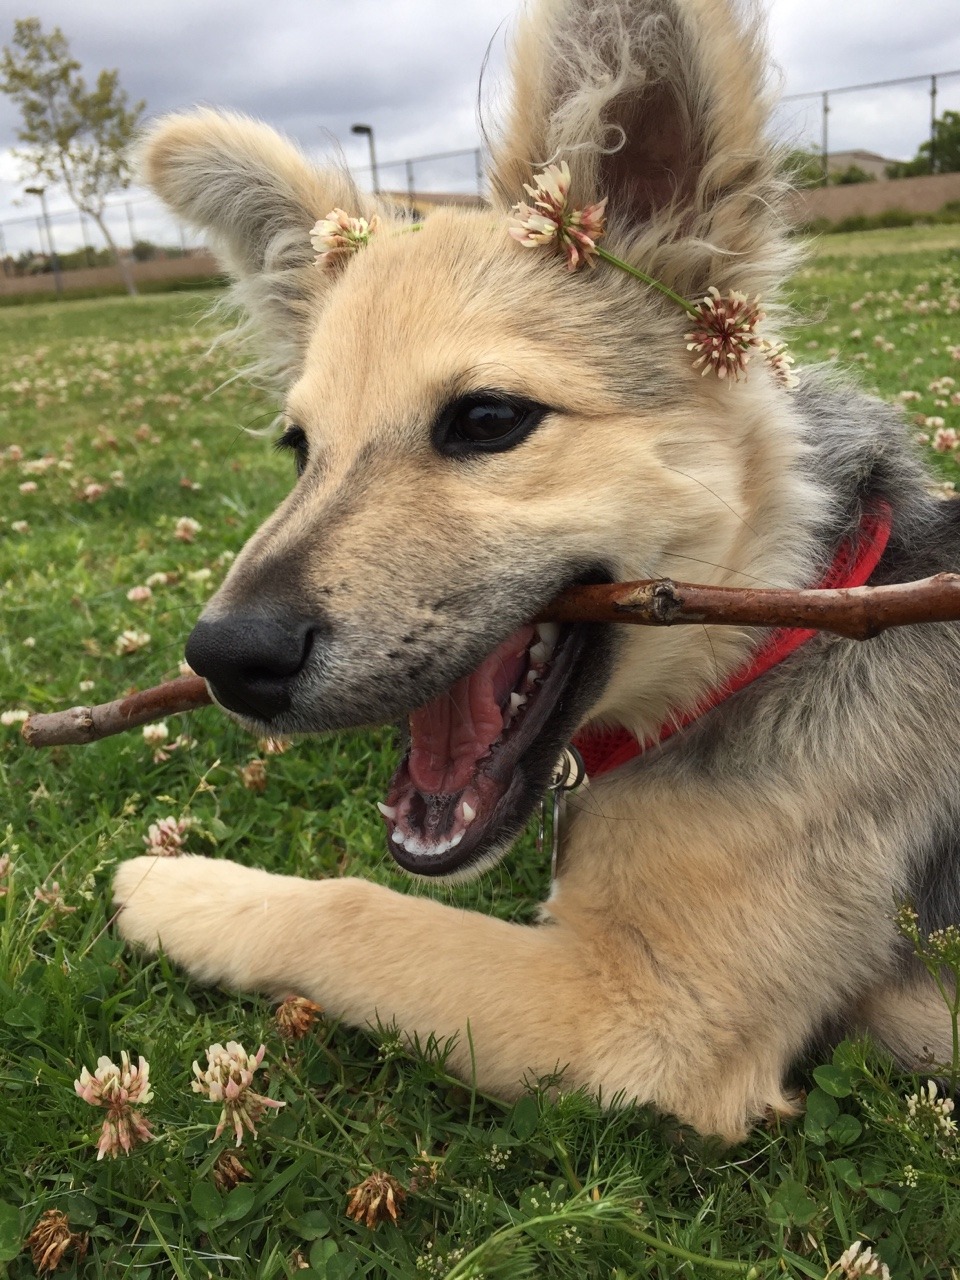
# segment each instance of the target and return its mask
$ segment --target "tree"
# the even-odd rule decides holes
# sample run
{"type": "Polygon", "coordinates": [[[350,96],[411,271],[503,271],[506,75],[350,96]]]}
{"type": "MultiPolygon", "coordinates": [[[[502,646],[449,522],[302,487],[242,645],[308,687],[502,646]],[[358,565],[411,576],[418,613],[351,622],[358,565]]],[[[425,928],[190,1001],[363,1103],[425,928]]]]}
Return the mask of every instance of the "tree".
{"type": "Polygon", "coordinates": [[[25,178],[41,178],[64,187],[76,206],[96,222],[124,279],[129,294],[137,293],[130,269],[117,248],[103,215],[108,194],[129,185],[132,173],[126,153],[145,109],[145,101],[128,104],[128,96],[119,84],[119,71],[101,71],[90,90],[80,72],[80,64],[71,56],[68,42],[58,26],[45,35],[38,18],[16,20],[13,39],[0,58],[0,90],[17,102],[22,122],[16,134],[22,147],[13,153],[25,165],[25,178]]]}
{"type": "Polygon", "coordinates": [[[887,167],[887,177],[896,178],[960,171],[960,112],[947,111],[933,123],[933,138],[921,144],[916,157],[911,161],[893,164],[887,167]]]}
{"type": "Polygon", "coordinates": [[[799,188],[812,188],[824,185],[823,161],[821,152],[815,148],[797,148],[788,153],[785,163],[785,168],[793,185],[799,188]]]}

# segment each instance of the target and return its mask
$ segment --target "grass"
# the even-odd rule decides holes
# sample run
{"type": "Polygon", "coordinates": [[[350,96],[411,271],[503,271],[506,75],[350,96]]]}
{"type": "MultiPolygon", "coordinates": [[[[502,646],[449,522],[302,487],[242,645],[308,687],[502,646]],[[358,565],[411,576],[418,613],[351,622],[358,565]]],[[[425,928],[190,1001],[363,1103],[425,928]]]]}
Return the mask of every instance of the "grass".
{"type": "MultiPolygon", "coordinates": [[[[161,958],[147,962],[125,952],[109,929],[108,883],[115,863],[142,850],[146,826],[164,816],[192,818],[187,848],[312,877],[358,873],[415,893],[386,860],[375,803],[393,766],[390,733],[343,735],[267,756],[263,791],[245,787],[241,771],[261,750],[213,709],[169,726],[187,738],[159,760],[137,732],[84,748],[30,754],[12,724],[0,729],[0,855],[10,859],[0,900],[0,1272],[18,1278],[35,1274],[22,1242],[42,1212],[57,1207],[90,1242],[85,1262],[66,1253],[63,1274],[87,1277],[545,1277],[824,1277],[854,1239],[870,1242],[898,1280],[953,1276],[960,1253],[960,1146],[907,1113],[903,1098],[918,1088],[866,1045],[846,1044],[808,1080],[808,1113],[727,1151],[641,1109],[602,1114],[588,1097],[532,1092],[511,1107],[449,1078],[440,1052],[402,1053],[394,1034],[351,1031],[323,1018],[303,1041],[283,1042],[268,1003],[195,987],[161,958]],[[239,1155],[250,1179],[219,1189],[211,1173],[228,1140],[211,1141],[218,1109],[190,1090],[191,1065],[211,1042],[267,1044],[261,1088],[287,1105],[267,1116],[239,1155]],[[147,1109],[157,1138],[119,1161],[95,1161],[98,1117],[72,1090],[81,1067],[124,1050],[149,1058],[155,1097],[147,1109]],[[393,1173],[409,1192],[398,1223],[371,1231],[345,1217],[346,1191],[375,1169],[393,1173]]],[[[290,463],[242,428],[270,424],[273,404],[227,376],[226,355],[206,352],[212,332],[203,295],[178,294],[0,311],[0,711],[58,708],[175,675],[185,634],[228,560],[290,485],[290,463]],[[142,603],[128,602],[127,590],[160,573],[172,576],[142,603]],[[150,635],[142,647],[120,655],[115,638],[128,629],[150,635]],[[181,516],[201,525],[192,543],[175,537],[181,516]]],[[[960,317],[947,309],[960,275],[960,228],[831,237],[794,285],[804,322],[793,338],[800,359],[838,358],[887,399],[904,393],[915,431],[960,430],[959,357],[960,317]]],[[[441,896],[510,918],[530,919],[547,885],[548,871],[529,836],[485,882],[441,896]]],[[[958,473],[953,450],[929,451],[946,484],[958,473]]]]}

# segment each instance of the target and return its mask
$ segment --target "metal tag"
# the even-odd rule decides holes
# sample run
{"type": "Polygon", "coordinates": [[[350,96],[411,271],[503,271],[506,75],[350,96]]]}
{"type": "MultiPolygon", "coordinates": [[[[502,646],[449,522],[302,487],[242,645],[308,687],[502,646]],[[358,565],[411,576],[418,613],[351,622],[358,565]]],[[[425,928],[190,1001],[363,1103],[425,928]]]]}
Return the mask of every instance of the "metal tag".
{"type": "MultiPolygon", "coordinates": [[[[551,877],[556,877],[561,828],[566,804],[566,795],[580,787],[587,779],[585,764],[580,754],[574,746],[568,745],[561,754],[548,785],[548,792],[552,793],[551,834],[551,877]]],[[[542,854],[545,841],[547,798],[544,794],[539,807],[537,842],[538,853],[542,854]]]]}

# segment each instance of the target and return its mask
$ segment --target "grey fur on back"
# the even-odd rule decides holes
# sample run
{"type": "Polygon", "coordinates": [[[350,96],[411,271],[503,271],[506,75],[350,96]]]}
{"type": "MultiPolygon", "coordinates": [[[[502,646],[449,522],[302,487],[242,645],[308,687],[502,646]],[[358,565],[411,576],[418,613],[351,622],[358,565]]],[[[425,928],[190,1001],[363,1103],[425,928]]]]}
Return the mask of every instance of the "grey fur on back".
{"type": "MultiPolygon", "coordinates": [[[[890,630],[870,641],[858,642],[823,633],[639,767],[696,772],[728,787],[762,788],[775,808],[780,796],[793,796],[805,777],[824,778],[843,797],[838,809],[809,794],[809,876],[822,884],[836,877],[835,922],[855,946],[870,906],[888,921],[901,901],[913,901],[925,932],[960,919],[960,625],[932,624],[890,630]],[[817,847],[845,849],[845,865],[832,867],[817,859],[817,847]],[[816,840],[817,822],[834,824],[832,839],[816,840]],[[858,882],[856,900],[844,901],[851,878],[858,882]]],[[[871,584],[902,582],[960,569],[960,501],[940,500],[929,493],[930,480],[899,411],[821,372],[807,370],[797,395],[810,447],[804,464],[834,499],[818,535],[825,570],[841,543],[856,530],[866,506],[879,499],[889,502],[893,512],[892,536],[871,584]]],[[[908,975],[914,970],[905,944],[896,946],[891,965],[908,975]]]]}

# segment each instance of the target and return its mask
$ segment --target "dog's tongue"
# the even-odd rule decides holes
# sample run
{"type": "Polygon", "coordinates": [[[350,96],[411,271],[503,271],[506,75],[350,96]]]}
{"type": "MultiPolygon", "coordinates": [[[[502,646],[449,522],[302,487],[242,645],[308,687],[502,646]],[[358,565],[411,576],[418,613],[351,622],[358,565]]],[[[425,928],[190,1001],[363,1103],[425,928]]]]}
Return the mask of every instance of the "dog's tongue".
{"type": "Polygon", "coordinates": [[[411,742],[408,765],[410,777],[415,787],[424,795],[454,795],[463,790],[474,776],[478,762],[485,757],[504,729],[503,709],[526,669],[528,650],[534,639],[534,628],[528,625],[508,637],[469,675],[461,679],[447,691],[410,715],[411,742]]]}

